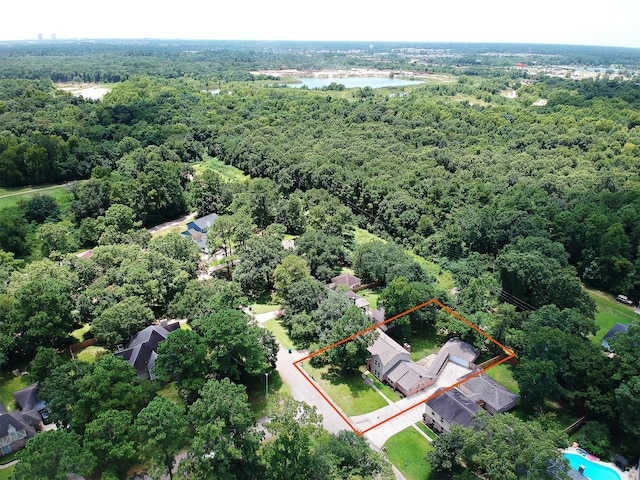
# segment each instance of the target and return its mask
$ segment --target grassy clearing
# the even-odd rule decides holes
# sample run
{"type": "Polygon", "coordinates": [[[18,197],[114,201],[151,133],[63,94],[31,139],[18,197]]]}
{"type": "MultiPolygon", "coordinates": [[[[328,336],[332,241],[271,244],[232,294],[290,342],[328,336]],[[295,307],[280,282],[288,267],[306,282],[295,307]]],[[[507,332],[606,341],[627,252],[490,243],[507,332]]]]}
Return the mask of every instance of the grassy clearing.
{"type": "Polygon", "coordinates": [[[277,304],[266,304],[254,303],[249,307],[253,313],[257,315],[277,311],[281,309],[281,305],[277,304]]]}
{"type": "Polygon", "coordinates": [[[56,199],[60,207],[61,211],[65,211],[71,203],[73,196],[66,186],[62,185],[58,186],[52,186],[48,186],[24,188],[20,189],[10,189],[4,188],[0,189],[0,209],[8,208],[16,206],[19,202],[31,198],[36,195],[47,195],[56,199]]]}
{"type": "Polygon", "coordinates": [[[25,375],[14,376],[12,372],[5,372],[0,375],[0,401],[4,404],[7,411],[14,411],[17,407],[12,396],[13,393],[26,387],[33,383],[29,374],[25,375]]]}
{"type": "Polygon", "coordinates": [[[82,327],[75,330],[71,333],[71,336],[75,338],[78,342],[82,342],[84,339],[85,334],[89,331],[90,327],[90,326],[89,322],[82,327]]]}
{"type": "Polygon", "coordinates": [[[202,162],[194,164],[194,169],[197,175],[202,173],[205,169],[209,169],[213,170],[226,180],[234,182],[240,182],[251,178],[239,169],[231,165],[227,165],[219,159],[211,157],[209,157],[202,162]]]}
{"type": "Polygon", "coordinates": [[[342,409],[347,416],[361,415],[370,412],[387,405],[387,403],[375,390],[365,384],[360,372],[338,374],[330,373],[328,367],[324,367],[319,369],[312,367],[308,361],[303,363],[304,368],[312,377],[329,397],[342,409]]]}
{"type": "Polygon", "coordinates": [[[354,241],[357,247],[358,246],[374,241],[378,241],[386,243],[387,241],[376,235],[368,231],[358,227],[355,227],[354,234],[354,241]]]}
{"type": "Polygon", "coordinates": [[[633,307],[622,304],[616,301],[613,295],[597,290],[583,287],[588,294],[596,303],[597,307],[597,311],[595,315],[595,319],[598,330],[592,341],[600,346],[603,336],[617,323],[630,324],[635,317],[633,307]]]}
{"type": "Polygon", "coordinates": [[[157,391],[157,395],[165,398],[171,401],[178,406],[182,408],[185,406],[184,401],[182,397],[179,393],[177,388],[175,382],[170,382],[166,387],[162,389],[157,391]]]}
{"type": "Polygon", "coordinates": [[[279,320],[274,318],[263,323],[264,328],[270,331],[275,337],[278,343],[284,348],[289,349],[289,348],[293,349],[294,345],[289,337],[285,328],[281,324],[279,320]]]}
{"type": "Polygon", "coordinates": [[[104,355],[108,351],[103,347],[94,345],[85,348],[77,352],[75,356],[78,360],[89,363],[96,363],[97,359],[104,355]]]}
{"type": "Polygon", "coordinates": [[[503,363],[496,366],[492,367],[486,372],[488,376],[494,379],[500,383],[512,392],[516,394],[520,394],[518,382],[514,379],[513,375],[513,371],[514,367],[507,363],[503,363]]]}
{"type": "Polygon", "coordinates": [[[417,431],[413,427],[410,427],[389,438],[385,444],[388,459],[395,465],[408,480],[425,480],[429,479],[432,473],[432,469],[429,463],[425,459],[426,454],[433,448],[428,441],[417,431]]]}

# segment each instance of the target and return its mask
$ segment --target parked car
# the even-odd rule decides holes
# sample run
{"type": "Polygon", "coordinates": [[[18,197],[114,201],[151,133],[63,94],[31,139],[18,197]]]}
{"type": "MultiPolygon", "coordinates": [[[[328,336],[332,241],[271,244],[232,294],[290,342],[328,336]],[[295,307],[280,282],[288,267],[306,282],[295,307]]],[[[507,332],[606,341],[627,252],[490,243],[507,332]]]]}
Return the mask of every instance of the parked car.
{"type": "Polygon", "coordinates": [[[632,305],[633,302],[626,296],[624,295],[619,294],[618,296],[617,294],[616,300],[627,305],[632,305]]]}

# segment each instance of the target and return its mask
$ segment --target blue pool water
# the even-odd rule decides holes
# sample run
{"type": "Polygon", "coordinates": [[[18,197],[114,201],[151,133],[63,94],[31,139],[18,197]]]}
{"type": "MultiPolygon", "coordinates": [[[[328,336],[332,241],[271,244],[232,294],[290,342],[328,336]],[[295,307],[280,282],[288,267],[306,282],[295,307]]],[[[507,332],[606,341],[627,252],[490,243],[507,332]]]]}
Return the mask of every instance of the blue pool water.
{"type": "Polygon", "coordinates": [[[578,454],[572,453],[564,453],[563,455],[569,462],[573,469],[578,470],[581,465],[585,467],[584,475],[592,480],[621,480],[620,476],[614,469],[593,462],[578,454]]]}

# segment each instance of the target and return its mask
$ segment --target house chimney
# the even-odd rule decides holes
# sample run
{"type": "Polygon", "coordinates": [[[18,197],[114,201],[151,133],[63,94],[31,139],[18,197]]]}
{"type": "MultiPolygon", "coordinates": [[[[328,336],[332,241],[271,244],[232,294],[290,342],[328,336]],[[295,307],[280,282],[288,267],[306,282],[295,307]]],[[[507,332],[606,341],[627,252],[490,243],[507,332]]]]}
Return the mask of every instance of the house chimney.
{"type": "Polygon", "coordinates": [[[407,352],[411,353],[411,347],[408,343],[404,343],[403,347],[407,352]]]}

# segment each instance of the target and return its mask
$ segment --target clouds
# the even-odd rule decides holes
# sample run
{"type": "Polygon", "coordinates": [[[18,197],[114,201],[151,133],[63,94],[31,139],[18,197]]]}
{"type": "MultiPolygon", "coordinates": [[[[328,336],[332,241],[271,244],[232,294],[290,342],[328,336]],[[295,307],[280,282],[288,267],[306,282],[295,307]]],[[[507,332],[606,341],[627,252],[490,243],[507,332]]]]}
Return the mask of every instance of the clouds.
{"type": "Polygon", "coordinates": [[[574,0],[540,0],[536,2],[516,2],[505,0],[455,0],[450,2],[415,0],[377,4],[348,0],[326,0],[322,2],[239,0],[235,2],[216,2],[201,0],[187,0],[171,3],[143,0],[116,0],[86,3],[76,2],[60,3],[47,0],[33,0],[29,2],[15,2],[3,7],[11,21],[4,23],[0,39],[35,39],[39,32],[47,38],[54,31],[59,38],[186,38],[213,39],[417,41],[474,42],[562,43],[640,47],[640,3],[635,0],[611,0],[599,6],[574,0]]]}

